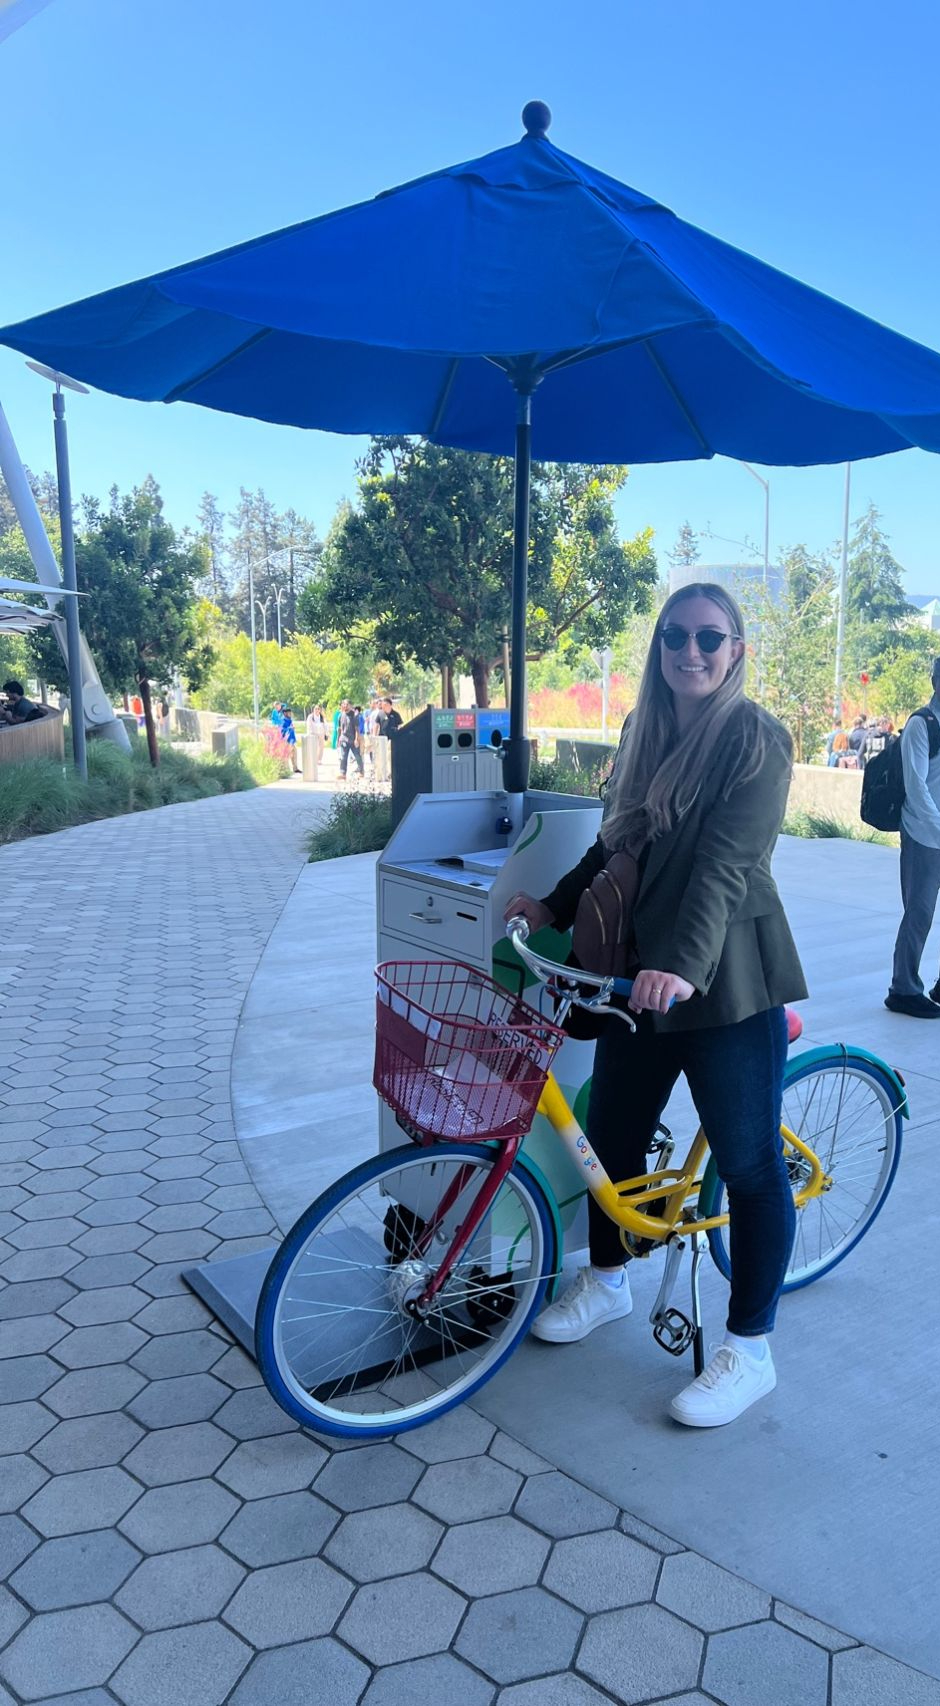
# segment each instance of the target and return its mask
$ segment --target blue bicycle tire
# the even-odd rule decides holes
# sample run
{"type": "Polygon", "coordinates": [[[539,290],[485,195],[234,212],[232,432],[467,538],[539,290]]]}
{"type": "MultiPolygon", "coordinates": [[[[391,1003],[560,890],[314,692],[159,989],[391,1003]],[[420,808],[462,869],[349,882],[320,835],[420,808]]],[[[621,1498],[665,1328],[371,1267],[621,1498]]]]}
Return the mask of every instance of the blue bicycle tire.
{"type": "Polygon", "coordinates": [[[356,1191],[423,1158],[436,1161],[465,1160],[479,1164],[488,1153],[495,1162],[494,1151],[481,1144],[440,1143],[423,1150],[411,1144],[379,1154],[351,1170],[314,1201],[297,1220],[274,1255],[259,1296],[255,1322],[255,1356],[267,1389],[282,1409],[303,1426],[325,1437],[376,1439],[407,1432],[448,1412],[471,1396],[496,1373],[527,1334],[559,1263],[555,1214],[542,1182],[519,1155],[507,1178],[531,1199],[542,1247],[538,1265],[540,1278],[533,1284],[528,1304],[518,1309],[517,1318],[506,1331],[497,1353],[474,1379],[461,1381],[457,1393],[445,1388],[415,1416],[390,1411],[374,1417],[330,1416],[323,1405],[304,1398],[284,1375],[278,1353],[278,1314],[284,1291],[297,1262],[317,1230],[356,1191]]]}
{"type": "MultiPolygon", "coordinates": [[[[883,1166],[872,1197],[854,1229],[827,1258],[821,1259],[807,1274],[790,1268],[782,1288],[784,1293],[801,1289],[829,1273],[847,1257],[868,1231],[881,1211],[892,1187],[900,1161],[902,1145],[902,1126],[905,1109],[902,1091],[896,1078],[873,1057],[843,1045],[834,1044],[825,1049],[815,1049],[788,1061],[784,1077],[784,1092],[812,1076],[828,1073],[847,1074],[870,1085],[882,1100],[885,1119],[886,1162],[883,1166]]],[[[704,1219],[724,1212],[725,1186],[719,1176],[714,1158],[710,1156],[703,1178],[698,1201],[698,1214],[704,1219]]],[[[711,1228],[707,1234],[712,1257],[723,1276],[731,1279],[731,1266],[726,1227],[711,1228]]],[[[803,1139],[813,1147],[813,1134],[806,1132],[803,1139]]],[[[836,1166],[832,1171],[837,1182],[838,1170],[836,1166]]]]}

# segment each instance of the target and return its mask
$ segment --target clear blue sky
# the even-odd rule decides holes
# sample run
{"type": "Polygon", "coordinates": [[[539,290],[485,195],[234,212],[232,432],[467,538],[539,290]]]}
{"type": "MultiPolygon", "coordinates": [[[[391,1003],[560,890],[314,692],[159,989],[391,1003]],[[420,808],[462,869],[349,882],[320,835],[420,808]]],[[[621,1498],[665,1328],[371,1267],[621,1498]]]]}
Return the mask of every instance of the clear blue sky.
{"type": "MultiPolygon", "coordinates": [[[[928,0],[593,0],[478,0],[460,8],[432,0],[264,0],[55,0],[0,46],[0,101],[5,137],[0,323],[11,321],[370,195],[391,184],[516,139],[524,100],[539,96],[554,109],[553,140],[710,230],[915,338],[940,348],[940,229],[936,129],[940,7],[928,0]]],[[[357,440],[251,423],[183,405],[147,405],[96,395],[70,402],[74,489],[101,494],[155,474],[174,523],[190,522],[206,488],[229,510],[241,484],[263,485],[279,508],[293,505],[325,528],[340,497],[353,494],[357,440]]],[[[653,524],[663,559],[682,521],[732,540],[763,538],[763,493],[738,464],[720,461],[634,469],[620,509],[624,530],[653,524]]],[[[913,593],[940,593],[940,460],[915,451],[855,466],[852,513],[875,501],[913,593]]],[[[817,549],[841,529],[841,469],[773,471],[771,549],[802,541],[817,549]]],[[[46,389],[11,351],[0,350],[0,394],[24,457],[36,470],[51,464],[51,410],[46,389]]],[[[725,562],[740,554],[723,542],[703,542],[703,558],[725,562]]]]}

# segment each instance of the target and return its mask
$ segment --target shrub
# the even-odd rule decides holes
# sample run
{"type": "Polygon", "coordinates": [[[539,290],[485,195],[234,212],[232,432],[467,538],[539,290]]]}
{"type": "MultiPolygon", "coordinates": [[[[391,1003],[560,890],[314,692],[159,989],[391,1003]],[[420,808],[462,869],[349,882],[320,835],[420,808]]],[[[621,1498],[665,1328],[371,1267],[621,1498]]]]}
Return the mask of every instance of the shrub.
{"type": "Polygon", "coordinates": [[[802,838],[821,839],[846,839],[888,846],[898,846],[898,837],[860,825],[854,825],[830,815],[803,810],[788,815],[784,822],[782,833],[802,838]]]}
{"type": "Polygon", "coordinates": [[[328,808],[322,812],[314,828],[307,834],[308,862],[316,862],[352,854],[379,851],[384,847],[391,833],[391,801],[387,795],[370,791],[334,795],[328,808]]]}
{"type": "Polygon", "coordinates": [[[531,765],[529,783],[530,788],[545,791],[572,794],[585,797],[597,797],[601,787],[609,775],[610,765],[603,765],[597,768],[578,770],[561,765],[557,759],[549,760],[536,759],[531,765]]]}
{"type": "Polygon", "coordinates": [[[161,742],[161,765],[155,770],[150,764],[145,743],[135,743],[129,755],[107,740],[90,740],[87,745],[88,781],[83,783],[71,763],[45,758],[0,767],[0,845],[35,834],[51,833],[81,823],[252,788],[257,782],[239,754],[223,759],[193,757],[161,742]]]}

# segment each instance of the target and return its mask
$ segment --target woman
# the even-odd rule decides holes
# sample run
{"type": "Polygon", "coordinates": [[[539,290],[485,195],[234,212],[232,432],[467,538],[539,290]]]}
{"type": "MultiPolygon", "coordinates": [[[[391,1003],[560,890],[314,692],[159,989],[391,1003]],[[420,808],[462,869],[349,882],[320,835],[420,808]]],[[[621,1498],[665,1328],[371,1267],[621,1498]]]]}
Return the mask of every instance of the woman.
{"type": "Polygon", "coordinates": [[[287,744],[293,774],[300,774],[300,769],[297,760],[297,748],[296,733],[290,705],[282,704],[280,708],[279,726],[282,737],[287,744]]]}
{"type": "MultiPolygon", "coordinates": [[[[612,852],[625,848],[638,857],[642,875],[632,922],[633,946],[640,966],[629,1005],[638,1021],[635,1035],[611,1018],[597,1044],[586,1129],[596,1151],[614,1179],[638,1176],[671,1090],[684,1072],[728,1194],[733,1275],[726,1338],[703,1373],[672,1400],[671,1413],[681,1423],[702,1427],[728,1423],[777,1384],[768,1339],[793,1240],[795,1215],[779,1134],[787,1032],[784,1003],[806,996],[802,971],[770,870],[770,857],[787,805],[792,745],[782,725],[744,696],[743,620],[737,602],[717,584],[694,584],[670,596],[658,618],[635,709],[624,726],[597,843],[544,901],[517,894],[506,912],[523,912],[533,926],[570,927],[580,896],[612,852]]],[[[620,1232],[589,1200],[590,1266],[536,1322],[535,1335],[554,1344],[579,1340],[601,1324],[629,1314],[632,1306],[620,1232]]]]}
{"type": "Polygon", "coordinates": [[[315,760],[318,765],[322,762],[325,748],[326,734],[326,719],[323,707],[317,703],[306,717],[307,732],[315,738],[315,760]]]}

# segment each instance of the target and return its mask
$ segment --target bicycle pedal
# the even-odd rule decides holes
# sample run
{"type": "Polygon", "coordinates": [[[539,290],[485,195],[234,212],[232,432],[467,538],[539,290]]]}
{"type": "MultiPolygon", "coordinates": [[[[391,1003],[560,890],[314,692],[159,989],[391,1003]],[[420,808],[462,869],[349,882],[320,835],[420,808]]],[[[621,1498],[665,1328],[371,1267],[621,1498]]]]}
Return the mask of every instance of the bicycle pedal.
{"type": "Polygon", "coordinates": [[[691,1320],[676,1308],[667,1308],[653,1325],[653,1336],[656,1343],[670,1354],[677,1356],[682,1355],[693,1342],[695,1329],[691,1320]]]}

